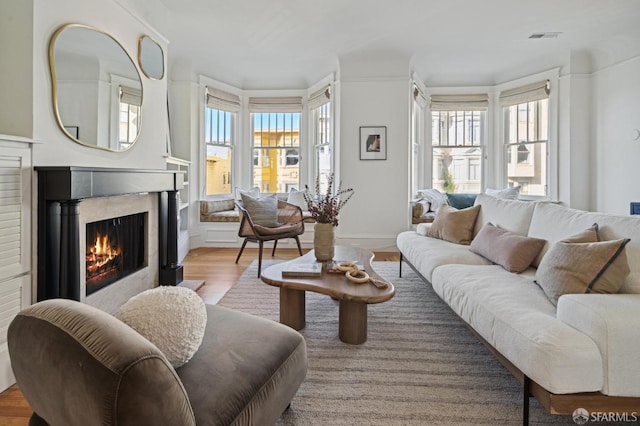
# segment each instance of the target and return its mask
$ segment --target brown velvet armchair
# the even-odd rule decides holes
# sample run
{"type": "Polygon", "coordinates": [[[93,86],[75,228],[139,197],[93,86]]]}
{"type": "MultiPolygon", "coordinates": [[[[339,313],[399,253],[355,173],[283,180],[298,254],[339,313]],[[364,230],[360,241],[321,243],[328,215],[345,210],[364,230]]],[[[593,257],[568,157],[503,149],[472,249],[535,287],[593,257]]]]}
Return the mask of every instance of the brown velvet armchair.
{"type": "Polygon", "coordinates": [[[235,262],[237,264],[248,241],[259,243],[258,277],[260,277],[261,271],[263,246],[265,241],[274,241],[272,252],[272,256],[274,256],[278,240],[282,239],[291,238],[295,239],[299,253],[303,255],[298,235],[304,234],[304,224],[302,211],[300,207],[278,199],[278,218],[277,220],[280,225],[276,227],[267,227],[255,224],[247,210],[240,201],[235,201],[241,216],[240,225],[238,235],[244,239],[242,246],[235,262]]]}
{"type": "Polygon", "coordinates": [[[9,326],[7,340],[12,366],[18,385],[34,412],[29,425],[101,426],[178,425],[272,425],[289,405],[307,372],[306,343],[299,333],[279,323],[215,305],[206,305],[208,317],[203,341],[192,359],[175,370],[157,347],[119,319],[84,303],[63,299],[53,299],[37,303],[21,311],[9,326]]]}

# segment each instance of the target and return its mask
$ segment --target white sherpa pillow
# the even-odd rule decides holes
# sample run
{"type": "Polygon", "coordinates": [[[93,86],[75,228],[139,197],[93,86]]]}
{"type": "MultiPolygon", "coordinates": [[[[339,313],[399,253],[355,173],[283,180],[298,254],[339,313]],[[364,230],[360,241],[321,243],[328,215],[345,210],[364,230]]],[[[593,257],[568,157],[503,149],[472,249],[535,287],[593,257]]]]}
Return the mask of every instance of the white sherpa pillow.
{"type": "Polygon", "coordinates": [[[120,309],[116,317],[128,325],[150,341],[163,353],[174,368],[178,368],[188,362],[198,349],[203,339],[207,318],[206,308],[202,299],[193,290],[183,287],[161,286],[143,292],[129,299],[120,309]]]}

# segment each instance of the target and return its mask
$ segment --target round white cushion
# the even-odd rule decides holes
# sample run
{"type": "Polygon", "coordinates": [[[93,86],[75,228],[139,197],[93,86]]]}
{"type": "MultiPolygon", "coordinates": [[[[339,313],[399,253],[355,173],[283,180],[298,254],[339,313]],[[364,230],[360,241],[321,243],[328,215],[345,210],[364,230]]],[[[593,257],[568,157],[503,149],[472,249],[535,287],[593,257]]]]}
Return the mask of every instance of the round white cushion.
{"type": "Polygon", "coordinates": [[[120,309],[116,317],[128,325],[150,341],[163,353],[174,368],[179,367],[188,362],[198,349],[203,339],[207,320],[207,315],[204,302],[193,290],[183,287],[161,286],[143,292],[129,299],[120,309]]]}

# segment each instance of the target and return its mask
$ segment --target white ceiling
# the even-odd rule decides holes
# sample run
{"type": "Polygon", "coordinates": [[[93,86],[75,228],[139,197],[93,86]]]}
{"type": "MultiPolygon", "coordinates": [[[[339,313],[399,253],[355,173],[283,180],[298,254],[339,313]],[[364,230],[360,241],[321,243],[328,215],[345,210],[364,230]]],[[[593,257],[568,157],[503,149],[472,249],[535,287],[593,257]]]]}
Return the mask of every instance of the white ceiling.
{"type": "Polygon", "coordinates": [[[340,70],[342,76],[366,72],[369,64],[372,76],[408,76],[411,69],[430,85],[472,85],[495,84],[518,75],[525,69],[532,73],[568,63],[569,56],[580,57],[584,73],[640,53],[640,0],[322,0],[121,0],[170,40],[168,56],[170,78],[181,72],[205,75],[245,89],[306,88],[331,72],[340,70]],[[557,39],[527,39],[534,32],[563,32],[557,39]]]}

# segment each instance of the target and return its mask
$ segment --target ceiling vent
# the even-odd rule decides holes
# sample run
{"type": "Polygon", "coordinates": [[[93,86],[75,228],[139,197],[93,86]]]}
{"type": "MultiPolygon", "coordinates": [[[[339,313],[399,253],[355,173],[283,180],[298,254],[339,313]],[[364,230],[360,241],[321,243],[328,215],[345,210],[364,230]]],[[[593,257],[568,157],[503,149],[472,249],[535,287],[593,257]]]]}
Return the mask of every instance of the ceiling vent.
{"type": "Polygon", "coordinates": [[[543,32],[539,33],[534,33],[532,34],[527,38],[532,39],[543,39],[558,38],[558,36],[562,33],[560,32],[543,32]]]}

